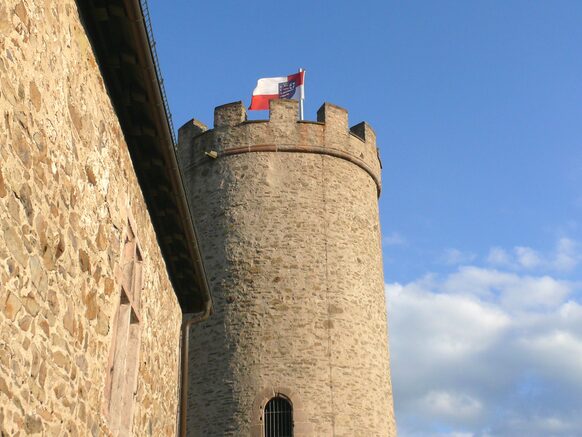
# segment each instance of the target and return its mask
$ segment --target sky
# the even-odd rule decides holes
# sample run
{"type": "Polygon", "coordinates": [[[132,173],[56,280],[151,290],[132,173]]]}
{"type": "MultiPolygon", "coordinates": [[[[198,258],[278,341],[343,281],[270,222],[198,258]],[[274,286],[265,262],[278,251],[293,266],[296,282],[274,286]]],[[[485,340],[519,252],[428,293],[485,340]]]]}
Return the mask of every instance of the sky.
{"type": "MultiPolygon", "coordinates": [[[[240,99],[248,105],[257,78],[293,74],[300,66],[306,69],[305,118],[314,120],[317,109],[325,100],[349,109],[350,125],[366,120],[376,129],[383,166],[383,187],[380,210],[396,418],[400,437],[582,436],[582,418],[582,1],[546,1],[490,0],[389,1],[298,0],[293,3],[225,0],[206,2],[149,0],[159,59],[176,128],[194,117],[211,126],[213,107],[240,99]]],[[[256,112],[249,118],[267,118],[266,112],[256,112]]]]}

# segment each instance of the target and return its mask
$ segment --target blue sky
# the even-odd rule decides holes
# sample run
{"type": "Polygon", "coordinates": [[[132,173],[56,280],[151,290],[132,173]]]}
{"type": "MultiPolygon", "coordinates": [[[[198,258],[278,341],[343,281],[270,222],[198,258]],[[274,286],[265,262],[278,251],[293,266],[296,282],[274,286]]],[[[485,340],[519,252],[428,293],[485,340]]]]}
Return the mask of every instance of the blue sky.
{"type": "MultiPolygon", "coordinates": [[[[298,1],[286,4],[267,1],[166,2],[150,0],[158,51],[176,127],[193,117],[211,125],[214,106],[241,99],[248,104],[257,78],[292,74],[299,66],[306,68],[306,118],[311,120],[324,100],[348,108],[352,125],[366,119],[376,130],[384,168],[380,211],[384,240],[385,279],[389,310],[396,412],[400,436],[576,436],[582,427],[582,220],[582,1],[554,1],[298,1]]],[[[263,112],[251,117],[267,118],[263,112]]]]}

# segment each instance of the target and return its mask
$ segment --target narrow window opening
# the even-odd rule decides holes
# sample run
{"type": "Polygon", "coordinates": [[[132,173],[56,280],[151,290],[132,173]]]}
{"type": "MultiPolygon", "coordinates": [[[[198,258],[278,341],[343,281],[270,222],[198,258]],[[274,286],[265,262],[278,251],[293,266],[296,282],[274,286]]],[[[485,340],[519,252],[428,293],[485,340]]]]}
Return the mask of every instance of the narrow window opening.
{"type": "Polygon", "coordinates": [[[291,402],[282,396],[276,396],[267,402],[264,412],[264,433],[265,437],[293,437],[293,414],[291,402]]]}

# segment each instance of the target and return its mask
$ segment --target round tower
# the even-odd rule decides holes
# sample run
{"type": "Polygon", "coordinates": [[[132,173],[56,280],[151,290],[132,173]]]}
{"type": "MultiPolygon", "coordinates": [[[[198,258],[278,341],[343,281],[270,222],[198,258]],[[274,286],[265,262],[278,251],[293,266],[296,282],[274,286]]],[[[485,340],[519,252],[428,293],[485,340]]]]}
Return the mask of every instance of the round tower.
{"type": "Polygon", "coordinates": [[[246,110],[240,101],[215,108],[213,130],[194,120],[180,128],[178,152],[213,298],[214,312],[209,319],[191,328],[187,436],[303,437],[308,436],[395,436],[387,334],[386,312],[377,199],[380,192],[380,167],[374,131],[365,122],[349,128],[347,111],[326,102],[317,113],[318,122],[298,121],[298,102],[291,100],[272,100],[269,121],[247,121],[246,110]]]}

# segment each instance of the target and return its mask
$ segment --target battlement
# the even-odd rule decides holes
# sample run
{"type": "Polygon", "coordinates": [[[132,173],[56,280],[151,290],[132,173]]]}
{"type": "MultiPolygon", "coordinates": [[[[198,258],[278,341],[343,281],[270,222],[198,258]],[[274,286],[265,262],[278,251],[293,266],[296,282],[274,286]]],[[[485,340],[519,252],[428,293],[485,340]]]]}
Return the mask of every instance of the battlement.
{"type": "Polygon", "coordinates": [[[260,152],[315,153],[346,160],[360,167],[370,175],[376,184],[379,194],[381,186],[379,159],[375,131],[364,121],[349,128],[348,113],[345,109],[330,103],[324,103],[317,113],[317,121],[298,121],[299,110],[298,101],[292,100],[272,100],[270,103],[269,120],[248,120],[246,110],[242,102],[234,102],[216,107],[214,113],[214,129],[209,129],[202,123],[194,119],[183,125],[179,130],[179,151],[180,161],[187,166],[195,165],[198,161],[243,153],[260,152]]]}

